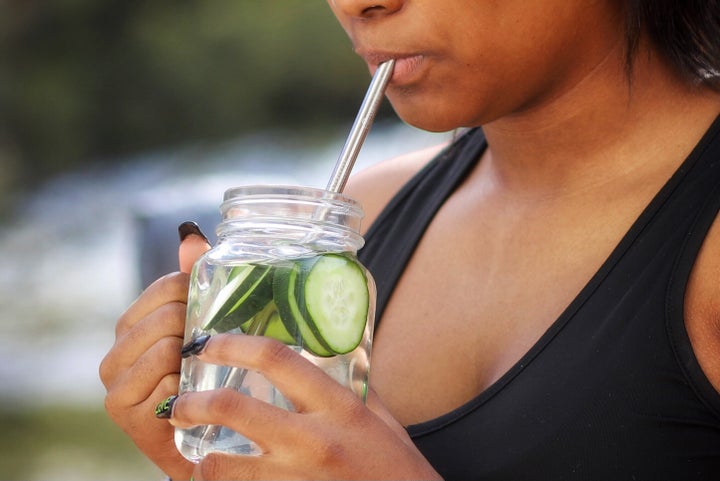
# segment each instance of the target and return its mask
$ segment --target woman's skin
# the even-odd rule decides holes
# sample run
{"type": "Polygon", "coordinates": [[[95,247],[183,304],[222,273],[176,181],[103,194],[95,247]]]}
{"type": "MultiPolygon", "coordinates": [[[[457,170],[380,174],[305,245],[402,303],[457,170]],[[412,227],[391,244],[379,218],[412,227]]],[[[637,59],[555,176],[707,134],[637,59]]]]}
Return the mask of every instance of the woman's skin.
{"type": "MultiPolygon", "coordinates": [[[[155,405],[177,391],[188,276],[178,272],[158,280],[143,293],[117,323],[117,341],[101,366],[108,412],[147,456],[173,478],[218,479],[429,479],[439,477],[413,446],[401,426],[431,419],[465,403],[498,379],[529,349],[585,285],[651,199],[690,152],[720,111],[720,95],[682,82],[644,40],[629,79],[625,67],[623,20],[615,1],[522,0],[330,0],[330,6],[371,70],[388,57],[400,58],[387,95],[401,119],[432,131],[482,125],[490,145],[482,160],[435,217],[397,287],[375,335],[370,397],[367,408],[302,358],[271,339],[224,335],[214,336],[200,356],[202,360],[261,370],[298,406],[298,413],[288,413],[227,390],[187,394],[176,401],[170,423],[153,417],[155,405]],[[179,426],[223,423],[249,435],[267,451],[253,458],[212,455],[193,467],[174,450],[171,424],[179,426]],[[448,373],[457,373],[457,382],[449,382],[448,373]]],[[[686,299],[686,325],[700,364],[714,387],[720,387],[720,231],[717,222],[710,232],[693,271],[686,299]]],[[[363,203],[368,227],[388,200],[438,149],[430,149],[379,164],[354,176],[345,191],[363,203]]],[[[183,273],[207,246],[203,238],[190,234],[180,246],[180,262],[183,273]]]]}

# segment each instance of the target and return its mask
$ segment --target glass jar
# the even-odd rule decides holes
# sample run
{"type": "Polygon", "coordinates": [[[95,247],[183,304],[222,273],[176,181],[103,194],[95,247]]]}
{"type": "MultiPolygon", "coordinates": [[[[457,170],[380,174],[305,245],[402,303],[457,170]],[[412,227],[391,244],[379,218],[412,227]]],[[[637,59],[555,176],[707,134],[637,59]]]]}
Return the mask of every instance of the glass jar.
{"type": "MultiPolygon", "coordinates": [[[[344,195],[307,187],[257,185],[234,188],[226,192],[221,207],[222,221],[217,230],[218,243],[197,261],[192,271],[188,298],[185,343],[203,335],[225,332],[249,335],[265,335],[278,339],[320,367],[330,376],[365,400],[367,389],[376,297],[374,280],[355,255],[364,242],[359,232],[363,211],[357,202],[344,195]]],[[[198,391],[229,387],[288,410],[294,407],[270,382],[257,372],[224,366],[210,365],[191,357],[183,360],[179,392],[198,391]]],[[[238,454],[260,454],[259,447],[242,435],[222,426],[200,426],[189,429],[176,429],[175,443],[183,456],[195,463],[208,453],[217,451],[238,454]]]]}

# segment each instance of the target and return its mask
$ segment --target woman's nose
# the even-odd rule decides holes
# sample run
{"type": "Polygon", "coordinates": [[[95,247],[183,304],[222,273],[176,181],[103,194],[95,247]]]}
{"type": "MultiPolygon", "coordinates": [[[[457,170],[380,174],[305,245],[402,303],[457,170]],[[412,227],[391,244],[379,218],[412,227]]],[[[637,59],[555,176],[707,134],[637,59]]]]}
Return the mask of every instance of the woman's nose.
{"type": "Polygon", "coordinates": [[[331,7],[339,14],[345,15],[349,17],[362,18],[371,18],[388,15],[398,11],[403,7],[405,0],[330,0],[331,7]]]}

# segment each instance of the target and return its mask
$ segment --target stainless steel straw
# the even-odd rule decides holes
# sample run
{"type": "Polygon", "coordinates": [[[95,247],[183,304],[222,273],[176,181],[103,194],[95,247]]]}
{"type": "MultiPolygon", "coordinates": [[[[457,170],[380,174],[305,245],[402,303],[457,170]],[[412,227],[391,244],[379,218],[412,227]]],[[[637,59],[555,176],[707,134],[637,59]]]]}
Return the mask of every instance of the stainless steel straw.
{"type": "Polygon", "coordinates": [[[365,140],[384,97],[384,93],[393,72],[395,60],[392,59],[381,64],[376,70],[347,139],[339,156],[330,179],[325,190],[339,193],[343,191],[361,148],[365,140]]]}

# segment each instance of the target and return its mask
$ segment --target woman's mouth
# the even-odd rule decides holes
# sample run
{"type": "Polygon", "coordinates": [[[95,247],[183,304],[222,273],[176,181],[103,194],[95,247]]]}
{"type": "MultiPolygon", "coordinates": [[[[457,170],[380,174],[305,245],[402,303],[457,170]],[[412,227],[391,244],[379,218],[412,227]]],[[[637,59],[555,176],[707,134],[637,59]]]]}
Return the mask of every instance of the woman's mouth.
{"type": "Polygon", "coordinates": [[[395,64],[390,83],[391,85],[400,86],[407,85],[417,80],[420,69],[426,58],[422,55],[402,55],[396,56],[388,55],[384,55],[382,60],[378,54],[377,56],[366,56],[366,61],[369,65],[371,75],[373,75],[377,69],[378,65],[389,58],[395,58],[395,64]]]}

